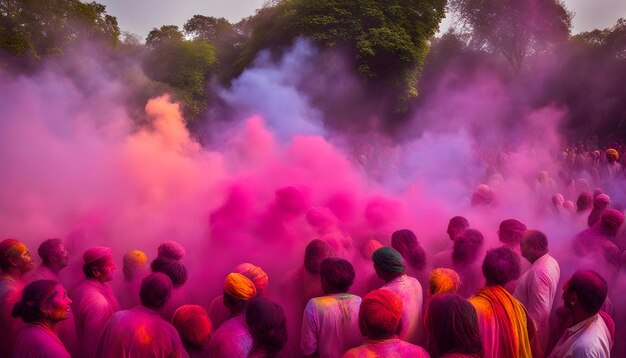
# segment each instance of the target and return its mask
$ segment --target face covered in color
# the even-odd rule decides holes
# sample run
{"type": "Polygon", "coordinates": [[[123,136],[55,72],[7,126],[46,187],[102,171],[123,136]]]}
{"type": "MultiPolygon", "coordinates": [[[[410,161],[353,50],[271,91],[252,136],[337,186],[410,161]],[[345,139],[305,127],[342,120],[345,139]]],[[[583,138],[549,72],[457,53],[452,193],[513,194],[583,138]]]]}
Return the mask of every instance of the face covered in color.
{"type": "Polygon", "coordinates": [[[103,282],[108,282],[112,280],[113,276],[113,272],[115,271],[116,267],[112,257],[108,256],[102,259],[104,261],[99,270],[99,272],[98,281],[103,282]]]}
{"type": "Polygon", "coordinates": [[[57,250],[55,254],[55,258],[60,265],[61,267],[65,267],[68,265],[69,261],[69,254],[64,245],[60,245],[57,250]]]}
{"type": "Polygon", "coordinates": [[[57,285],[55,288],[54,292],[44,307],[42,307],[42,311],[46,317],[53,322],[58,322],[69,318],[70,308],[72,301],[68,296],[67,292],[63,286],[57,285]]]}
{"type": "Polygon", "coordinates": [[[27,247],[21,243],[16,245],[15,249],[19,255],[16,255],[17,261],[17,267],[22,273],[26,273],[34,268],[33,260],[31,255],[27,247]]]}

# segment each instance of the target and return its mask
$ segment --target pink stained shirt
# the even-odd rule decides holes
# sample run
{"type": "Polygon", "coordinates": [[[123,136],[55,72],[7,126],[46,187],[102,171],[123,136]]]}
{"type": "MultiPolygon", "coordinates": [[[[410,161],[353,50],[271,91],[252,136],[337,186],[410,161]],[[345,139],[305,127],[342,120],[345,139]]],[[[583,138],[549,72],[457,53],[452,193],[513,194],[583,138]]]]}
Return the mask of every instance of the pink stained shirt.
{"type": "Polygon", "coordinates": [[[183,358],[188,356],[177,331],[171,324],[166,321],[155,311],[143,306],[136,306],[129,310],[119,311],[112,315],[107,324],[97,345],[97,351],[95,357],[126,357],[183,358]]]}
{"type": "Polygon", "coordinates": [[[382,286],[381,289],[389,290],[399,296],[403,302],[403,306],[400,332],[397,337],[411,343],[418,343],[418,335],[423,328],[422,314],[423,294],[422,287],[418,280],[405,274],[399,276],[382,286]]]}
{"type": "Polygon", "coordinates": [[[95,356],[97,345],[103,330],[108,320],[115,312],[119,310],[119,305],[111,289],[108,284],[99,282],[94,280],[85,280],[77,287],[72,296],[73,301],[72,310],[74,314],[77,338],[79,343],[78,352],[79,357],[91,358],[95,356]]]}
{"type": "Polygon", "coordinates": [[[19,318],[12,317],[11,314],[15,303],[21,299],[21,292],[23,288],[22,283],[5,274],[1,274],[0,277],[0,357],[7,357],[11,355],[15,342],[20,330],[24,325],[23,321],[19,318]]]}
{"type": "Polygon", "coordinates": [[[244,358],[248,356],[252,350],[253,341],[246,324],[244,314],[239,314],[224,322],[214,333],[209,343],[208,349],[209,357],[217,357],[244,358]]]}
{"type": "Polygon", "coordinates": [[[343,355],[343,358],[401,358],[405,357],[424,358],[431,357],[422,347],[394,338],[385,340],[368,340],[365,344],[349,350],[343,355]]]}
{"type": "Polygon", "coordinates": [[[70,358],[70,355],[63,344],[54,332],[47,327],[36,323],[28,323],[21,331],[17,339],[14,351],[12,356],[16,358],[70,358]]]}

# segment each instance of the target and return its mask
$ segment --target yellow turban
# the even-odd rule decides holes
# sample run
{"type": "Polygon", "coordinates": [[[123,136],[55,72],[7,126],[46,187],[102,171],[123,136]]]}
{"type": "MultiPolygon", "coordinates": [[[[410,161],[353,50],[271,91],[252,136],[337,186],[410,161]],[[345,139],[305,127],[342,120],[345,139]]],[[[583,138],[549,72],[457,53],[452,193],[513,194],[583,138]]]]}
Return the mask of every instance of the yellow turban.
{"type": "Polygon", "coordinates": [[[242,299],[247,301],[255,297],[257,293],[254,285],[250,279],[243,275],[238,273],[231,273],[227,275],[224,284],[224,292],[236,298],[242,299]]]}
{"type": "Polygon", "coordinates": [[[459,291],[461,283],[460,278],[457,272],[451,269],[443,268],[437,268],[432,270],[429,276],[429,291],[430,295],[450,293],[456,293],[459,291]]]}
{"type": "Polygon", "coordinates": [[[619,154],[617,150],[612,148],[609,149],[605,151],[607,156],[610,155],[614,157],[616,159],[614,160],[619,160],[619,154]]]}

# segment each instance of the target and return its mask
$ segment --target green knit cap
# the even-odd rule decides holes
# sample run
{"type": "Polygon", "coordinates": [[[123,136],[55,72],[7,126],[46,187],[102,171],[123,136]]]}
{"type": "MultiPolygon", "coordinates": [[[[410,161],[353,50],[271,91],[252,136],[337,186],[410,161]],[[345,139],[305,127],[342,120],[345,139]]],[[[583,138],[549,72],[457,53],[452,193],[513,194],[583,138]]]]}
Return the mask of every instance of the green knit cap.
{"type": "Polygon", "coordinates": [[[373,253],[372,258],[373,262],[382,269],[387,272],[404,273],[405,267],[403,263],[403,259],[400,253],[394,249],[390,247],[385,246],[378,249],[373,253]]]}

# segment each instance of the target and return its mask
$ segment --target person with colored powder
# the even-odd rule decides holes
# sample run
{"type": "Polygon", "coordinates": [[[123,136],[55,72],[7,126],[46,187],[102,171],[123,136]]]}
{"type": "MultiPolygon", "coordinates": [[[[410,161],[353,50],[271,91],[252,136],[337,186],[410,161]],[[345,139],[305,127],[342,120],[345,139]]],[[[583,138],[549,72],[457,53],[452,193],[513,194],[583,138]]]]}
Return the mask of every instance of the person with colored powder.
{"type": "Polygon", "coordinates": [[[505,248],[506,247],[512,250],[517,253],[520,253],[520,242],[521,238],[527,230],[527,226],[515,219],[508,219],[501,222],[499,226],[498,234],[498,238],[505,248]]]}
{"type": "MultiPolygon", "coordinates": [[[[232,272],[244,275],[252,281],[257,291],[257,296],[261,297],[265,296],[269,280],[268,276],[261,268],[250,263],[242,263],[235,267],[232,272]]],[[[222,323],[232,317],[229,311],[223,303],[223,294],[214,298],[209,305],[208,313],[215,328],[219,327],[222,323]]]]}
{"type": "Polygon", "coordinates": [[[478,323],[477,315],[474,308],[467,300],[460,296],[455,294],[441,294],[432,298],[427,310],[425,322],[429,335],[429,342],[428,349],[432,358],[477,358],[483,356],[483,350],[478,323]]]}
{"type": "Polygon", "coordinates": [[[591,227],[599,221],[603,212],[610,207],[611,203],[610,197],[606,194],[602,193],[594,197],[592,209],[587,219],[587,227],[591,227]]]}
{"type": "Polygon", "coordinates": [[[229,273],[224,282],[224,304],[229,310],[233,317],[224,322],[214,333],[209,343],[208,349],[210,357],[246,357],[251,353],[253,342],[245,321],[245,313],[248,306],[257,294],[255,286],[248,278],[241,274],[237,273],[229,273]]]}
{"type": "Polygon", "coordinates": [[[447,234],[449,239],[445,248],[433,256],[431,261],[432,263],[431,268],[452,268],[452,262],[451,255],[452,257],[453,244],[456,238],[460,236],[462,232],[469,228],[469,223],[467,219],[461,216],[455,216],[449,220],[447,228],[447,234]]]}
{"type": "Polygon", "coordinates": [[[299,267],[288,271],[281,279],[279,286],[277,299],[284,308],[287,319],[288,330],[290,338],[284,351],[287,356],[295,356],[301,354],[300,345],[300,339],[302,320],[302,315],[305,306],[311,298],[322,296],[324,294],[322,289],[319,271],[321,261],[326,258],[335,256],[332,248],[325,242],[318,239],[314,239],[307,244],[304,253],[304,263],[299,267]]]}
{"type": "Polygon", "coordinates": [[[69,254],[61,240],[57,238],[50,239],[46,239],[39,247],[37,251],[43,263],[36,268],[28,277],[29,283],[38,280],[52,280],[60,282],[59,275],[60,271],[69,265],[69,254]]]}
{"type": "Polygon", "coordinates": [[[621,164],[619,162],[619,153],[615,148],[610,148],[605,151],[607,163],[603,172],[604,176],[610,178],[621,178],[623,173],[623,169],[621,164]]]}
{"type": "Polygon", "coordinates": [[[603,212],[599,221],[591,227],[581,232],[574,237],[572,244],[574,252],[579,258],[587,258],[600,264],[597,267],[598,271],[611,282],[617,276],[620,266],[620,251],[616,244],[616,236],[620,227],[624,221],[624,215],[619,211],[615,209],[606,209],[603,212]]]}
{"type": "Polygon", "coordinates": [[[520,275],[519,257],[511,249],[504,247],[488,250],[483,262],[482,270],[486,280],[486,286],[478,291],[475,295],[469,298],[469,302],[476,308],[485,357],[486,358],[494,357],[524,358],[532,356],[531,343],[536,331],[533,322],[528,316],[523,305],[512,296],[504,287],[509,281],[517,279],[520,275]]]}
{"type": "Polygon", "coordinates": [[[15,303],[19,301],[23,286],[23,276],[34,267],[32,258],[28,249],[25,245],[17,240],[9,238],[0,242],[0,268],[1,272],[0,277],[0,357],[8,357],[12,352],[18,334],[20,329],[24,324],[20,319],[14,318],[11,314],[15,303]]]}
{"type": "Polygon", "coordinates": [[[288,336],[287,332],[286,319],[283,309],[280,305],[266,298],[259,297],[251,303],[246,312],[246,322],[253,340],[253,348],[249,358],[268,358],[277,357],[286,344],[288,336]]]}
{"type": "Polygon", "coordinates": [[[402,255],[404,263],[408,266],[408,270],[406,273],[416,278],[420,281],[425,282],[428,276],[428,272],[425,271],[427,262],[426,257],[426,252],[419,242],[414,232],[407,229],[403,229],[392,232],[391,243],[391,247],[398,251],[402,255]]]}
{"type": "Polygon", "coordinates": [[[481,270],[481,258],[483,254],[484,240],[482,233],[474,229],[468,228],[459,235],[454,242],[453,246],[452,257],[453,269],[459,274],[461,281],[461,285],[460,294],[464,297],[468,297],[472,295],[484,285],[484,281],[481,270]]]}
{"type": "MultiPolygon", "coordinates": [[[[515,219],[508,219],[501,222],[497,233],[499,241],[506,247],[512,250],[518,255],[520,264],[520,272],[526,272],[530,267],[528,262],[524,260],[521,254],[520,244],[520,240],[527,230],[526,225],[515,219]]],[[[506,289],[513,293],[517,284],[517,279],[508,283],[506,289]]]]}
{"type": "Polygon", "coordinates": [[[594,357],[607,358],[611,356],[611,350],[614,341],[604,319],[599,313],[607,295],[607,283],[599,274],[593,271],[576,271],[564,286],[562,297],[565,306],[572,316],[565,331],[550,354],[548,358],[579,357],[594,357]]]}
{"type": "Polygon", "coordinates": [[[419,331],[422,321],[422,314],[423,292],[422,287],[418,280],[405,274],[405,268],[402,257],[399,252],[390,247],[382,247],[374,252],[372,257],[377,275],[386,282],[381,288],[392,292],[400,297],[403,303],[402,316],[400,329],[398,334],[399,338],[411,343],[417,343],[419,331]]]}
{"type": "Polygon", "coordinates": [[[583,228],[588,226],[587,222],[593,206],[594,199],[592,193],[588,191],[582,191],[579,195],[576,201],[576,211],[573,216],[573,220],[577,227],[583,228]]]}
{"type": "Polygon", "coordinates": [[[358,254],[356,253],[352,262],[356,272],[358,273],[355,278],[355,281],[351,289],[354,294],[361,296],[383,285],[384,283],[376,274],[373,266],[372,257],[373,252],[384,246],[377,240],[371,239],[361,243],[358,254]]]}
{"type": "Polygon", "coordinates": [[[548,326],[548,320],[553,304],[560,276],[560,268],[558,263],[548,252],[548,241],[546,236],[542,232],[535,230],[530,230],[525,233],[520,242],[522,256],[531,263],[531,267],[520,278],[513,295],[517,299],[523,304],[526,309],[528,314],[535,322],[537,326],[537,335],[541,348],[545,347],[549,333],[548,326]]]}
{"type": "Polygon", "coordinates": [[[349,350],[343,355],[343,358],[395,357],[409,357],[422,358],[429,357],[428,353],[421,347],[399,339],[396,335],[403,313],[403,302],[401,298],[391,291],[384,289],[377,289],[364,296],[361,303],[358,316],[359,322],[359,329],[362,335],[367,339],[365,343],[349,350]]]}
{"type": "Polygon", "coordinates": [[[303,316],[302,327],[301,347],[303,354],[307,357],[340,357],[347,350],[360,344],[362,340],[358,332],[358,314],[361,297],[347,293],[353,282],[355,275],[352,265],[346,260],[339,258],[326,258],[321,262],[320,267],[321,284],[324,291],[324,296],[313,298],[306,305],[303,316]]]}
{"type": "Polygon", "coordinates": [[[129,309],[140,304],[139,292],[142,279],[149,273],[148,268],[148,258],[146,254],[139,250],[131,250],[124,255],[123,262],[123,270],[124,278],[117,290],[117,296],[121,309],[129,309]]]}
{"type": "Polygon", "coordinates": [[[170,278],[161,273],[152,273],[142,280],[140,294],[141,305],[125,310],[114,313],[108,321],[97,346],[95,357],[99,358],[116,357],[129,357],[180,358],[188,356],[177,330],[168,322],[163,319],[159,313],[170,297],[173,287],[170,278]]]}
{"type": "MultiPolygon", "coordinates": [[[[61,240],[57,238],[43,240],[38,249],[38,254],[42,260],[42,264],[37,267],[27,278],[30,283],[38,280],[51,280],[62,283],[59,276],[60,271],[69,265],[69,254],[61,240]]],[[[68,317],[55,325],[55,332],[72,354],[76,355],[75,349],[78,343],[77,340],[74,315],[70,310],[68,317]]]]}
{"type": "Polygon", "coordinates": [[[208,356],[208,344],[210,340],[213,326],[207,312],[203,307],[196,305],[183,305],[175,311],[172,319],[172,323],[180,335],[183,344],[187,352],[191,358],[198,358],[208,356]]]}
{"type": "Polygon", "coordinates": [[[166,274],[172,281],[174,288],[170,298],[161,313],[166,320],[170,321],[176,309],[187,302],[187,293],[184,285],[187,281],[188,275],[187,269],[182,261],[186,253],[185,248],[177,242],[173,241],[167,241],[158,246],[157,252],[157,258],[151,262],[150,267],[152,272],[160,272],[166,274]]]}
{"type": "Polygon", "coordinates": [[[76,288],[73,295],[75,303],[74,315],[79,346],[78,351],[78,357],[91,358],[95,356],[97,345],[108,319],[119,309],[119,305],[108,282],[112,280],[112,276],[115,266],[111,249],[107,247],[96,247],[86,250],[83,256],[85,280],[76,288]]]}
{"type": "Polygon", "coordinates": [[[12,313],[13,317],[19,317],[27,324],[22,329],[17,339],[13,353],[13,357],[26,358],[69,358],[70,355],[61,341],[57,336],[54,329],[56,324],[68,318],[72,301],[67,295],[66,290],[55,280],[38,280],[30,283],[23,289],[21,300],[15,304],[12,313]]]}
{"type": "Polygon", "coordinates": [[[173,290],[169,299],[165,306],[161,310],[161,314],[163,318],[169,321],[172,317],[175,310],[179,307],[187,302],[187,294],[184,285],[188,278],[188,272],[185,266],[182,262],[173,260],[166,260],[160,262],[158,266],[153,266],[153,272],[159,272],[168,276],[171,280],[173,284],[173,290]]]}

